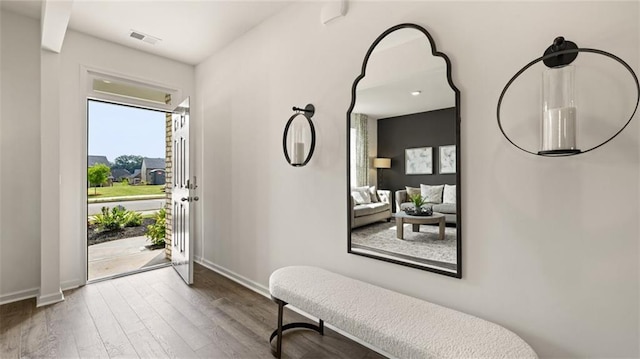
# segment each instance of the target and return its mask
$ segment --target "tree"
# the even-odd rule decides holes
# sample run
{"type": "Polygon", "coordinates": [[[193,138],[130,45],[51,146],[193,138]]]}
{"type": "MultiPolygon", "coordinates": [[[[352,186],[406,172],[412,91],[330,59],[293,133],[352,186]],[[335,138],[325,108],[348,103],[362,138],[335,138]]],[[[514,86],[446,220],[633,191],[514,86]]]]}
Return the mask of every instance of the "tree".
{"type": "Polygon", "coordinates": [[[135,169],[140,169],[142,164],[143,158],[142,156],[134,155],[122,155],[114,159],[114,164],[112,168],[117,169],[127,169],[131,173],[133,173],[135,169]]]}
{"type": "Polygon", "coordinates": [[[107,181],[108,177],[110,174],[110,169],[106,164],[98,163],[88,168],[88,180],[90,185],[94,187],[94,195],[97,194],[97,186],[107,181]]]}

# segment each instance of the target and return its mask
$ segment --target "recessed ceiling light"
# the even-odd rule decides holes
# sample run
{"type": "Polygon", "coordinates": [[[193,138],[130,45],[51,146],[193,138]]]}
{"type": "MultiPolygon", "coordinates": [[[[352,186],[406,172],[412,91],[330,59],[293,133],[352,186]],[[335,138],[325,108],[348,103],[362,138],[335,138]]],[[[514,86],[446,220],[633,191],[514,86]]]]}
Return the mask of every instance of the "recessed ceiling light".
{"type": "Polygon", "coordinates": [[[417,91],[415,91],[411,92],[412,97],[413,96],[417,96],[421,94],[421,91],[419,90],[417,91]]]}

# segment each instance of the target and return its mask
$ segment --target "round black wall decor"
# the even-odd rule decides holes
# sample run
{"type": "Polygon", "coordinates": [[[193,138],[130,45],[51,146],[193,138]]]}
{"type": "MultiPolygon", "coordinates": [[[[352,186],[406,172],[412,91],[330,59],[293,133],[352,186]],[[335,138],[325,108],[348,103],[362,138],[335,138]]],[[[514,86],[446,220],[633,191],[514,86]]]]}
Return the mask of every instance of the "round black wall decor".
{"type": "Polygon", "coordinates": [[[289,119],[285,127],[283,137],[283,149],[285,158],[289,164],[295,167],[301,167],[306,165],[310,160],[313,154],[315,147],[315,129],[311,119],[315,113],[315,108],[313,104],[307,104],[304,109],[296,107],[292,108],[295,112],[289,119]],[[301,115],[306,121],[295,120],[301,115]],[[297,121],[298,126],[291,126],[297,121]],[[293,131],[292,137],[289,136],[290,131],[293,131]],[[306,132],[303,126],[307,126],[306,132]],[[305,132],[309,134],[308,136],[305,136],[305,132]]]}
{"type": "Polygon", "coordinates": [[[546,49],[544,55],[528,63],[516,73],[506,84],[500,95],[497,106],[497,118],[499,129],[507,140],[517,148],[525,152],[535,155],[553,157],[571,156],[588,152],[600,147],[609,142],[618,135],[626,128],[633,118],[638,108],[640,101],[640,84],[636,75],[632,68],[623,60],[617,56],[608,52],[602,50],[587,48],[579,48],[576,44],[561,37],[557,37],[554,41],[553,45],[546,49]],[[515,82],[517,78],[534,65],[542,61],[547,67],[554,68],[561,68],[570,64],[576,59],[579,53],[589,53],[607,57],[614,60],[625,68],[635,81],[637,96],[635,107],[630,117],[622,127],[609,138],[605,140],[601,143],[585,150],[572,149],[553,151],[543,151],[535,152],[525,149],[514,142],[506,133],[503,128],[500,114],[503,100],[510,86],[515,82]]]}

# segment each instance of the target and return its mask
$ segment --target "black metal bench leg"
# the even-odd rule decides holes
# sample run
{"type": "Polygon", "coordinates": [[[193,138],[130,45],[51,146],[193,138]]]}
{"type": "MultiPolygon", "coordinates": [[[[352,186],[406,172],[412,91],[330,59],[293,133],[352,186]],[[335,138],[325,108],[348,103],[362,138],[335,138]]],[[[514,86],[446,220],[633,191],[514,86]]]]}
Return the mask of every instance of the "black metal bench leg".
{"type": "Polygon", "coordinates": [[[281,301],[278,301],[278,320],[277,335],[277,339],[276,358],[280,359],[281,357],[282,337],[283,329],[282,325],[283,321],[283,311],[285,303],[281,301]]]}
{"type": "Polygon", "coordinates": [[[290,323],[283,326],[283,314],[284,308],[288,303],[276,298],[271,297],[278,305],[278,325],[276,330],[274,330],[269,339],[270,344],[273,341],[274,337],[277,337],[276,347],[274,351],[273,347],[270,348],[274,357],[280,359],[282,354],[282,340],[283,332],[290,329],[297,329],[301,328],[313,330],[324,336],[324,321],[320,318],[318,325],[307,323],[302,322],[290,323]]]}

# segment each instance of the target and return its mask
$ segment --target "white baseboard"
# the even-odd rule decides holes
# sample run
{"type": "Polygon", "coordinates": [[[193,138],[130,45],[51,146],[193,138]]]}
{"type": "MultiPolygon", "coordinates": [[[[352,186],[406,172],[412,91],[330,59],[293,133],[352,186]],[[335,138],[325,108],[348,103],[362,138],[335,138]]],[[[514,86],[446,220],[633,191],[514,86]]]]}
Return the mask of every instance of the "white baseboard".
{"type": "Polygon", "coordinates": [[[72,280],[61,282],[60,286],[62,291],[64,291],[77,288],[84,284],[80,279],[74,279],[72,280]]]}
{"type": "MultiPolygon", "coordinates": [[[[222,275],[247,288],[259,294],[271,299],[270,292],[268,288],[235,272],[216,264],[201,257],[196,257],[194,261],[213,271],[222,275]]],[[[366,342],[327,323],[323,324],[334,331],[348,338],[353,341],[362,345],[390,359],[395,359],[396,357],[366,342]]],[[[288,308],[308,318],[313,321],[318,321],[318,318],[311,315],[295,307],[288,305],[288,308]]]]}
{"type": "Polygon", "coordinates": [[[61,290],[57,292],[52,293],[45,295],[39,295],[37,298],[37,302],[36,307],[40,307],[56,303],[64,300],[64,296],[61,290]]]}
{"type": "MultiPolygon", "coordinates": [[[[39,288],[32,288],[30,289],[24,290],[0,295],[0,305],[6,304],[23,300],[31,298],[36,298],[38,299],[38,303],[42,302],[45,298],[38,298],[39,292],[39,288]]],[[[80,280],[76,279],[74,280],[66,281],[61,283],[61,291],[77,288],[82,285],[80,280]]],[[[53,299],[58,297],[58,292],[48,296],[52,301],[47,300],[45,304],[41,305],[46,305],[54,303],[63,300],[64,296],[60,292],[61,299],[57,300],[53,299]]]]}
{"type": "Polygon", "coordinates": [[[194,259],[194,261],[215,272],[220,274],[257,293],[266,297],[270,299],[270,293],[268,288],[256,282],[234,272],[218,265],[201,257],[199,257],[194,259]]]}
{"type": "Polygon", "coordinates": [[[33,288],[0,295],[0,305],[9,303],[19,301],[26,299],[33,298],[38,296],[39,288],[33,288]]]}

